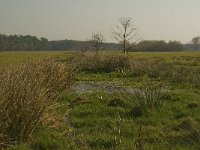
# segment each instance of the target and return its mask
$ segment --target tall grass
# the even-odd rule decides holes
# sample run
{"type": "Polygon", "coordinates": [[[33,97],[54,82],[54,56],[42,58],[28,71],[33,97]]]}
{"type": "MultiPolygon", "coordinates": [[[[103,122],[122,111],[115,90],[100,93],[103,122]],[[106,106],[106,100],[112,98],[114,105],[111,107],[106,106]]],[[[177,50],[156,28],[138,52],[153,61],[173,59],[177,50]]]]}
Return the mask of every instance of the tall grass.
{"type": "Polygon", "coordinates": [[[162,107],[165,101],[164,96],[163,96],[165,92],[163,90],[163,85],[160,83],[155,83],[151,81],[152,82],[147,82],[144,86],[144,87],[139,90],[141,91],[136,92],[136,101],[137,105],[140,105],[142,107],[147,107],[147,108],[152,110],[154,109],[158,109],[162,107]]]}
{"type": "Polygon", "coordinates": [[[17,143],[26,142],[37,128],[39,125],[52,123],[52,121],[55,116],[53,112],[56,104],[53,100],[58,93],[69,86],[71,82],[73,71],[66,67],[64,64],[48,60],[50,61],[34,61],[20,65],[1,68],[0,73],[0,148],[6,146],[10,144],[17,143]]]}

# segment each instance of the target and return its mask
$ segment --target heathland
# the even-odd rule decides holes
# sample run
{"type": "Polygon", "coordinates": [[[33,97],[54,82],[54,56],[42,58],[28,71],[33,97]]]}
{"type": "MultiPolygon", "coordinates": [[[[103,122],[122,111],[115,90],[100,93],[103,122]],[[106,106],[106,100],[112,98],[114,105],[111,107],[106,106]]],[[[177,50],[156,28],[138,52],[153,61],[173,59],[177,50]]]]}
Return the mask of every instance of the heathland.
{"type": "Polygon", "coordinates": [[[200,52],[131,52],[124,54],[117,52],[100,52],[96,53],[88,52],[44,52],[0,52],[0,145],[0,149],[23,150],[39,150],[92,149],[139,149],[200,149],[200,52]]]}

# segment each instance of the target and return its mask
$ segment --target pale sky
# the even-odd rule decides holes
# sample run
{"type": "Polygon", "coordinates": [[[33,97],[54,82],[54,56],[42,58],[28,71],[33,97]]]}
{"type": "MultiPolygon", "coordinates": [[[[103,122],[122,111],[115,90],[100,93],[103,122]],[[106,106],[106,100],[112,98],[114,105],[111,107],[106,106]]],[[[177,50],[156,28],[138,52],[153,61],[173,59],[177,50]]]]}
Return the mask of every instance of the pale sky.
{"type": "Polygon", "coordinates": [[[0,0],[0,33],[9,35],[12,34],[35,35],[39,37],[45,37],[51,40],[69,39],[80,40],[85,40],[89,38],[92,32],[101,31],[104,35],[107,41],[110,42],[114,41],[111,37],[111,28],[115,28],[118,23],[118,19],[121,17],[129,17],[133,18],[135,26],[139,28],[141,37],[146,40],[177,40],[185,43],[190,41],[195,36],[200,35],[200,0],[0,0]]]}

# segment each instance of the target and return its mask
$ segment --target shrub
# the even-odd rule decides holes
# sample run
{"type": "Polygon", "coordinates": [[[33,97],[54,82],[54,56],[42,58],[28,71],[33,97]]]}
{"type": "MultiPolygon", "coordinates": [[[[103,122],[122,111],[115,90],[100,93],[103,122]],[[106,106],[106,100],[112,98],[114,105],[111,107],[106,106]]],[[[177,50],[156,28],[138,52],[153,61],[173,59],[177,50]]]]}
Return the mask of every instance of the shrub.
{"type": "MultiPolygon", "coordinates": [[[[72,77],[72,73],[64,64],[58,63],[54,61],[34,61],[17,66],[10,67],[6,67],[0,71],[0,85],[0,134],[8,139],[12,142],[19,143],[27,141],[32,134],[38,126],[42,124],[49,125],[49,123],[55,120],[55,116],[53,113],[56,104],[52,99],[62,90],[69,86],[72,77]]],[[[0,137],[0,147],[8,145],[8,142],[3,142],[0,137]]]]}
{"type": "Polygon", "coordinates": [[[94,73],[100,73],[104,72],[107,73],[115,71],[118,71],[123,72],[130,69],[132,65],[130,58],[128,56],[120,55],[105,55],[96,54],[92,55],[84,55],[82,59],[81,65],[81,69],[82,71],[86,71],[94,73]]]}

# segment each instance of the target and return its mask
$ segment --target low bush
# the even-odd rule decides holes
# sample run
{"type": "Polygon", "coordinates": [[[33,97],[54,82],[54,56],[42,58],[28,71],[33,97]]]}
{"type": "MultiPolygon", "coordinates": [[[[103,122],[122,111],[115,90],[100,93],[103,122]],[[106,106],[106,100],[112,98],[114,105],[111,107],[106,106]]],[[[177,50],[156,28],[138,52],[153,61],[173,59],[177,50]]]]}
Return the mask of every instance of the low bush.
{"type": "Polygon", "coordinates": [[[123,72],[130,69],[132,65],[131,60],[128,56],[122,55],[108,55],[98,54],[94,54],[92,55],[84,55],[81,62],[81,69],[82,71],[86,71],[94,73],[109,73],[115,71],[123,72]]]}

